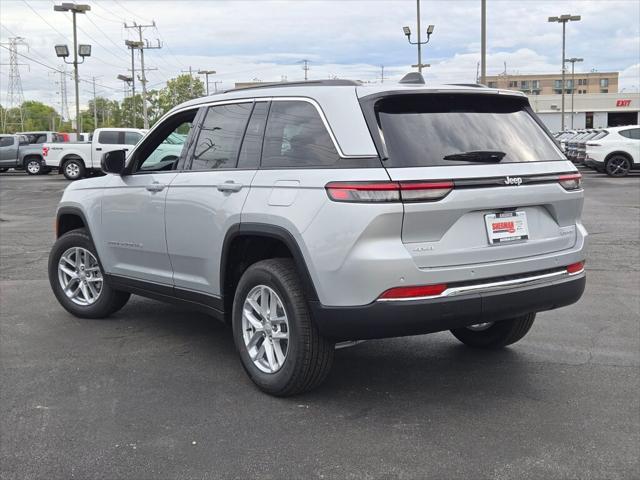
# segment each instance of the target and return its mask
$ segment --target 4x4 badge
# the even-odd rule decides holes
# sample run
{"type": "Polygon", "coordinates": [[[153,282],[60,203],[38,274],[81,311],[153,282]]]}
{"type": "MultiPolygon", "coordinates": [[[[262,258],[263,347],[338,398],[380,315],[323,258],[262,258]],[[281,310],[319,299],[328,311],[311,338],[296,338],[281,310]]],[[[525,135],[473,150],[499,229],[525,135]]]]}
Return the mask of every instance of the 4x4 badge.
{"type": "Polygon", "coordinates": [[[523,182],[522,178],[520,177],[511,177],[507,176],[504,182],[506,186],[507,185],[516,185],[518,186],[522,184],[523,182]]]}

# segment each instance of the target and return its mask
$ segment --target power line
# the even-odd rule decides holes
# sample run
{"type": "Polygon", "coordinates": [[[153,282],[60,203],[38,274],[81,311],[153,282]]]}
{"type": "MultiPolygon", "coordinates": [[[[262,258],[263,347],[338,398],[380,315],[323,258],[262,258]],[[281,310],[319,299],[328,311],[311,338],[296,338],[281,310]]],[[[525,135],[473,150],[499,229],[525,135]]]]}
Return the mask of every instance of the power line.
{"type": "Polygon", "coordinates": [[[132,11],[124,7],[118,0],[114,0],[114,1],[121,9],[134,17],[138,17],[140,19],[145,20],[145,18],[144,18],[132,11]]]}

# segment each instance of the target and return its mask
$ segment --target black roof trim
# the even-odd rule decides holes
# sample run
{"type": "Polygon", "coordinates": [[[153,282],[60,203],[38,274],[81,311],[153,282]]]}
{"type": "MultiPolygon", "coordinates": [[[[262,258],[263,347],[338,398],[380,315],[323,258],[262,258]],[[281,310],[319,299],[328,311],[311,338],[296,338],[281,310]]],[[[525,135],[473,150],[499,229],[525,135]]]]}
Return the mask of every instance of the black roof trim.
{"type": "Polygon", "coordinates": [[[260,84],[226,90],[222,93],[225,93],[242,90],[265,88],[278,88],[304,86],[361,86],[363,82],[359,81],[342,79],[328,79],[326,80],[298,81],[299,82],[282,82],[262,83],[260,84]]]}
{"type": "Polygon", "coordinates": [[[451,83],[453,84],[448,84],[448,85],[464,87],[481,88],[488,88],[487,86],[482,84],[476,83],[451,83]]]}

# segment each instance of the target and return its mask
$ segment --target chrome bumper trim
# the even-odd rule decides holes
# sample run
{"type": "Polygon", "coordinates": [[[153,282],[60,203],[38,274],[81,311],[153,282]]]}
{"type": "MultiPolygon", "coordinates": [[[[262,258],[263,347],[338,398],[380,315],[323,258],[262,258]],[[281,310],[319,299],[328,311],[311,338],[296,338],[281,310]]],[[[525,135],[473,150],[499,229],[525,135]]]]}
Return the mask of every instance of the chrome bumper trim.
{"type": "Polygon", "coordinates": [[[577,276],[584,273],[584,268],[578,272],[570,273],[565,270],[516,279],[484,283],[480,284],[457,286],[453,286],[448,288],[438,295],[403,298],[378,299],[377,302],[396,302],[422,300],[450,297],[471,293],[482,293],[509,289],[547,283],[551,281],[577,276]]]}

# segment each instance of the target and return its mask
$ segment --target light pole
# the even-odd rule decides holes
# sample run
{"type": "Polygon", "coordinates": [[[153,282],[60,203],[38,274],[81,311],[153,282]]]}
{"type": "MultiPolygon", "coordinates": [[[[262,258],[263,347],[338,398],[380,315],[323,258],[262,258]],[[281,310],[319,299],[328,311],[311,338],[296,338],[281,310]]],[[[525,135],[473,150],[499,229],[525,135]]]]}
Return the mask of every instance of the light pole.
{"type": "Polygon", "coordinates": [[[80,116],[79,93],[79,84],[78,65],[84,62],[85,58],[91,55],[91,45],[82,44],[78,46],[77,42],[76,13],[84,14],[91,9],[90,5],[70,3],[63,3],[60,5],[54,5],[54,11],[65,12],[72,11],[73,27],[73,43],[74,58],[73,62],[67,62],[66,58],[70,55],[67,45],[55,45],[55,51],[57,56],[63,59],[65,63],[72,63],[74,67],[75,99],[76,111],[76,133],[79,140],[80,134],[80,116]],[[78,55],[82,56],[82,61],[78,63],[78,55]]]}
{"type": "Polygon", "coordinates": [[[131,74],[132,82],[131,80],[132,90],[132,110],[131,114],[132,122],[132,128],[136,128],[135,121],[135,69],[134,54],[134,50],[142,48],[145,44],[141,41],[136,41],[126,40],[125,43],[127,47],[131,49],[131,74]]]}
{"type": "Polygon", "coordinates": [[[571,128],[574,129],[574,102],[575,82],[574,75],[575,71],[574,68],[576,62],[583,62],[583,58],[572,57],[564,62],[569,62],[572,64],[571,83],[572,87],[571,92],[571,128]]]}
{"type": "MultiPolygon", "coordinates": [[[[125,99],[128,92],[129,83],[130,84],[133,80],[133,78],[134,77],[120,74],[117,77],[117,79],[123,81],[125,86],[125,92],[123,100],[125,99]]],[[[134,124],[130,126],[134,127],[134,124]]]]}
{"type": "Polygon", "coordinates": [[[562,76],[561,83],[562,81],[561,92],[561,130],[565,131],[565,55],[566,33],[566,23],[570,21],[580,21],[582,16],[576,15],[565,14],[560,16],[548,17],[548,22],[555,23],[562,23],[562,76]]]}
{"type": "Polygon", "coordinates": [[[421,49],[422,45],[429,43],[430,37],[434,30],[434,25],[429,25],[427,29],[427,41],[421,41],[421,29],[420,6],[420,0],[416,0],[417,4],[417,42],[412,42],[410,37],[412,32],[408,26],[403,27],[403,31],[406,36],[409,43],[413,45],[417,45],[418,57],[418,61],[416,65],[412,65],[412,67],[417,67],[419,72],[423,72],[421,68],[431,66],[426,64],[422,64],[422,58],[421,49]]]}
{"type": "Polygon", "coordinates": [[[481,57],[480,80],[480,84],[484,85],[486,80],[486,16],[486,0],[481,0],[481,57]]]}
{"type": "Polygon", "coordinates": [[[216,74],[216,70],[199,70],[197,73],[201,75],[205,75],[206,83],[206,94],[208,97],[209,93],[209,81],[208,76],[211,75],[216,74]]]}

